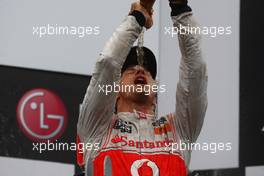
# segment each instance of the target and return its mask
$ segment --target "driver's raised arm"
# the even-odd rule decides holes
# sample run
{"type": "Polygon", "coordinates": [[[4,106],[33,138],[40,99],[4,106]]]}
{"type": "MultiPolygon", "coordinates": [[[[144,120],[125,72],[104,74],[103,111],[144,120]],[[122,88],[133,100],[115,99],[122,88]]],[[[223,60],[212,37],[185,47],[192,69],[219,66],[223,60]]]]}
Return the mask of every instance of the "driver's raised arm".
{"type": "MultiPolygon", "coordinates": [[[[179,77],[179,81],[177,85],[176,100],[176,112],[174,120],[174,125],[181,139],[185,141],[191,142],[195,142],[197,139],[202,127],[207,107],[207,73],[206,64],[204,60],[202,55],[201,44],[201,38],[200,34],[193,31],[182,34],[178,34],[179,44],[182,56],[180,64],[179,77]]],[[[170,5],[172,9],[171,15],[174,27],[180,29],[181,26],[192,28],[194,27],[198,27],[195,20],[194,20],[191,8],[187,4],[187,0],[170,0],[170,5]]]]}
{"type": "Polygon", "coordinates": [[[118,82],[120,78],[121,74],[121,69],[126,58],[131,48],[141,32],[143,26],[150,28],[152,25],[152,20],[145,9],[137,3],[133,3],[130,13],[116,30],[110,39],[109,39],[99,57],[96,63],[89,86],[88,87],[82,103],[77,126],[77,132],[82,142],[96,141],[95,138],[100,139],[104,134],[111,120],[111,118],[114,112],[114,108],[116,100],[117,92],[108,92],[108,94],[105,93],[103,87],[107,85],[113,85],[114,82],[118,82]]]}

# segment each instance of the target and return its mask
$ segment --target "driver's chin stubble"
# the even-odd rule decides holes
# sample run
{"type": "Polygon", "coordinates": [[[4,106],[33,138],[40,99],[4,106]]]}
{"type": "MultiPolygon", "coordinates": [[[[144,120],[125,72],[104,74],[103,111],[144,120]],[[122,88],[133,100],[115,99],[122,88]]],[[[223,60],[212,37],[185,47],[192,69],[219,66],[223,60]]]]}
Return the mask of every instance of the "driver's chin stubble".
{"type": "Polygon", "coordinates": [[[152,101],[151,98],[151,94],[150,94],[147,92],[135,92],[133,93],[131,94],[133,95],[130,95],[134,102],[141,104],[145,104],[151,101],[152,101]]]}

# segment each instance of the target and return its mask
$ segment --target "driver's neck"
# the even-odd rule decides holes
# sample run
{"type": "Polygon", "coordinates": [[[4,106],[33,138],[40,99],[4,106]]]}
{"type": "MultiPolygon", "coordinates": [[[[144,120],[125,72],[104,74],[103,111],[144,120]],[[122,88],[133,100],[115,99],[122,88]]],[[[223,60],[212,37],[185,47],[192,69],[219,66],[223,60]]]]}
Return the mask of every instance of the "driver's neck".
{"type": "Polygon", "coordinates": [[[154,115],[153,106],[153,104],[148,102],[142,103],[125,100],[127,101],[122,100],[124,99],[120,99],[118,102],[117,108],[117,112],[130,112],[139,111],[146,114],[154,115]]]}

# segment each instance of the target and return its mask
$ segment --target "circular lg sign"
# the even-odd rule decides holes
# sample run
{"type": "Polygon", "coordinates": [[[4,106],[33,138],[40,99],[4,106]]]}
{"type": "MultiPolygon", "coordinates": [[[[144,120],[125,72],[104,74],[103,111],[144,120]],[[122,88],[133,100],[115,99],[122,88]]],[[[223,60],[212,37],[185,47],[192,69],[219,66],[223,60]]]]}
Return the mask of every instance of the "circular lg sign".
{"type": "Polygon", "coordinates": [[[53,141],[59,138],[62,134],[67,124],[67,112],[64,104],[60,97],[54,93],[46,89],[34,89],[25,93],[18,103],[17,110],[17,118],[19,126],[26,136],[30,138],[31,140],[40,142],[53,141]]]}

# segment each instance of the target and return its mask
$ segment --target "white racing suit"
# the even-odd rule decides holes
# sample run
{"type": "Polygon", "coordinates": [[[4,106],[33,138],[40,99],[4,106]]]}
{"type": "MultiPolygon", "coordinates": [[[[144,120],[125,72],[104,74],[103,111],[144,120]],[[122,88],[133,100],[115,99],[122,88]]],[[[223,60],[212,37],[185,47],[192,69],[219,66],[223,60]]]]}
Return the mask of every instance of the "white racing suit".
{"type": "MultiPolygon", "coordinates": [[[[100,144],[100,150],[85,150],[84,154],[85,168],[87,176],[102,176],[106,175],[121,176],[186,176],[191,152],[190,150],[184,150],[176,149],[174,144],[195,142],[201,130],[207,106],[207,80],[206,65],[202,57],[200,42],[200,36],[197,34],[178,35],[180,48],[182,55],[180,67],[180,78],[177,86],[176,99],[176,112],[160,117],[152,117],[146,114],[138,112],[130,113],[131,112],[114,113],[117,93],[113,92],[107,95],[99,91],[99,85],[110,85],[120,80],[122,66],[131,48],[141,32],[143,28],[137,23],[135,16],[127,16],[106,44],[97,62],[88,88],[82,104],[78,124],[78,134],[82,143],[87,144],[100,144]]],[[[186,12],[176,16],[171,17],[175,28],[180,25],[194,27],[196,24],[192,16],[192,12],[186,12]]]]}

